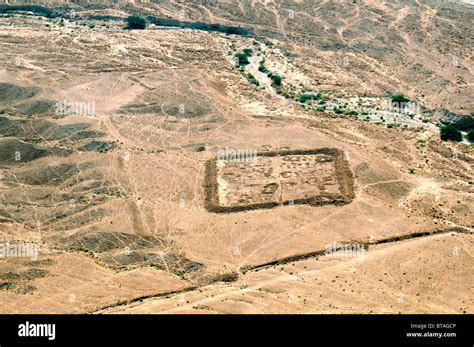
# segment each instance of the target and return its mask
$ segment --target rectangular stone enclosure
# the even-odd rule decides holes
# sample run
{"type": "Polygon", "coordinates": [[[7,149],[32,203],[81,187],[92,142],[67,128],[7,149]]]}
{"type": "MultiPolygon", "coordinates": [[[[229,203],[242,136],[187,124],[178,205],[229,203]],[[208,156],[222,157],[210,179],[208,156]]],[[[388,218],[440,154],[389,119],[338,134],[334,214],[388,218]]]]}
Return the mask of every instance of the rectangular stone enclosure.
{"type": "Polygon", "coordinates": [[[314,205],[322,205],[329,204],[340,205],[350,203],[354,197],[353,176],[342,150],[331,148],[321,148],[310,150],[293,150],[274,152],[263,152],[257,154],[255,160],[243,160],[214,158],[206,162],[205,185],[205,206],[208,211],[221,213],[234,212],[265,208],[270,208],[280,205],[305,204],[314,205]]]}

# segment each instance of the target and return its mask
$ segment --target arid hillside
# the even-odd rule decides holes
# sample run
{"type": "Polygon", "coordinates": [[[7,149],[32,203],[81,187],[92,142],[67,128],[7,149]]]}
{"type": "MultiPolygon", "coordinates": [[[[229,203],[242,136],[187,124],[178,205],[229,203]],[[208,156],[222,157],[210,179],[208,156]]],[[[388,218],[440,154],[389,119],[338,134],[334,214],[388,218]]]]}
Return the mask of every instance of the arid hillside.
{"type": "Polygon", "coordinates": [[[158,313],[162,312],[251,313],[474,313],[473,295],[474,157],[472,144],[467,139],[457,142],[440,140],[439,126],[444,123],[464,124],[463,137],[472,125],[473,97],[472,44],[468,38],[474,10],[468,5],[439,6],[438,2],[360,1],[205,1],[192,5],[182,1],[91,5],[63,2],[42,2],[40,8],[0,7],[0,300],[2,313],[158,313]],[[420,107],[417,113],[386,111],[381,103],[399,92],[420,107]],[[125,17],[138,13],[148,22],[145,30],[125,30],[125,17]],[[17,250],[24,246],[29,247],[26,256],[17,250]]]}
{"type": "Polygon", "coordinates": [[[234,25],[252,29],[256,35],[277,40],[286,54],[314,80],[320,88],[344,93],[378,95],[385,92],[402,93],[432,109],[440,108],[461,114],[469,114],[474,111],[472,97],[474,90],[472,77],[473,73],[472,31],[471,24],[474,19],[474,6],[462,2],[421,0],[416,2],[395,0],[384,2],[367,0],[349,1],[296,1],[278,0],[272,1],[244,0],[240,1],[222,0],[210,0],[194,1],[165,0],[161,1],[120,1],[93,5],[88,1],[80,2],[41,1],[35,2],[53,8],[64,6],[69,10],[74,10],[76,16],[89,15],[124,17],[131,13],[187,21],[196,21],[234,25]]]}

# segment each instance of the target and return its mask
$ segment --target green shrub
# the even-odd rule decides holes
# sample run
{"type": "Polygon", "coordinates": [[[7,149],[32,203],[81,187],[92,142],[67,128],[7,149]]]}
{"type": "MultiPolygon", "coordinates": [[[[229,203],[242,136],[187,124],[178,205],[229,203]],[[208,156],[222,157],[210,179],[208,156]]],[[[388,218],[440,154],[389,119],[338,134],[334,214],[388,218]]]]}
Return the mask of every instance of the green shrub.
{"type": "Polygon", "coordinates": [[[409,99],[402,94],[398,94],[393,96],[392,97],[391,99],[393,104],[393,102],[400,103],[404,103],[409,102],[409,99]]]}
{"type": "Polygon", "coordinates": [[[336,114],[342,114],[344,112],[341,108],[337,107],[333,107],[335,108],[333,109],[336,114]]]}
{"type": "Polygon", "coordinates": [[[242,52],[240,52],[235,55],[235,56],[238,60],[238,65],[245,65],[249,64],[249,62],[248,58],[246,54],[242,52]]]}
{"type": "Polygon", "coordinates": [[[253,52],[252,49],[248,48],[244,48],[246,49],[243,49],[243,53],[247,56],[252,56],[253,52]]]}
{"type": "Polygon", "coordinates": [[[255,85],[258,86],[260,85],[259,81],[254,78],[249,79],[250,82],[255,85]]]}
{"type": "Polygon", "coordinates": [[[443,141],[453,141],[458,142],[462,141],[462,135],[460,131],[455,127],[451,125],[447,125],[447,126],[442,127],[440,131],[440,136],[443,141]]]}
{"type": "Polygon", "coordinates": [[[126,20],[127,24],[125,28],[126,29],[130,30],[137,29],[141,30],[146,28],[146,20],[138,16],[129,16],[126,20]]]}
{"type": "Polygon", "coordinates": [[[282,77],[280,75],[276,74],[272,74],[271,79],[272,79],[273,85],[278,86],[280,86],[282,82],[282,77]]]}
{"type": "Polygon", "coordinates": [[[248,81],[257,86],[261,85],[260,84],[259,81],[250,73],[248,73],[247,75],[247,79],[250,80],[248,81]]]}
{"type": "Polygon", "coordinates": [[[322,94],[301,94],[299,98],[299,99],[301,103],[305,103],[309,100],[316,100],[320,99],[321,95],[322,94]]]}
{"type": "Polygon", "coordinates": [[[466,139],[471,142],[474,142],[474,128],[473,130],[469,130],[466,136],[466,139]]]}

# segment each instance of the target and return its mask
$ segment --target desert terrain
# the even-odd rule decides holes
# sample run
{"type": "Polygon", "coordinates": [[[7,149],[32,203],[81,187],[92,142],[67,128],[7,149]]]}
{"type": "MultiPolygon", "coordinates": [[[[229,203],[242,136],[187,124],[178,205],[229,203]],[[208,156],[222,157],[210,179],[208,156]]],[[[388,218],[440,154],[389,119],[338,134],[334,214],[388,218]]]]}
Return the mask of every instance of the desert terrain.
{"type": "Polygon", "coordinates": [[[2,313],[474,313],[474,235],[474,153],[471,141],[442,141],[439,128],[444,124],[457,125],[464,135],[474,128],[472,27],[474,7],[470,4],[433,1],[231,1],[165,1],[89,4],[80,2],[38,1],[33,8],[12,2],[0,7],[0,297],[2,313]],[[386,101],[401,93],[416,107],[408,111],[386,107],[386,101]],[[146,30],[124,30],[129,15],[139,15],[147,21],[146,30]],[[33,251],[22,257],[14,252],[23,244],[33,251]]]}

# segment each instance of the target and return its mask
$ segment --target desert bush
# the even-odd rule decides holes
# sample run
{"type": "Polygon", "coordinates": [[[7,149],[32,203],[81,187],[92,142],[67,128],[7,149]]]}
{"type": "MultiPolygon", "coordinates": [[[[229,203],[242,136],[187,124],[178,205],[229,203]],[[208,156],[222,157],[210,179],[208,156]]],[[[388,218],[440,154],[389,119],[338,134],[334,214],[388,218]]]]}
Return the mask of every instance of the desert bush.
{"type": "Polygon", "coordinates": [[[321,95],[321,94],[317,93],[319,94],[301,94],[299,98],[299,99],[301,103],[305,103],[309,100],[316,100],[320,99],[321,95]]]}
{"type": "Polygon", "coordinates": [[[248,78],[249,82],[257,86],[261,85],[260,84],[258,80],[250,73],[247,74],[247,80],[248,78]]]}
{"type": "Polygon", "coordinates": [[[393,96],[392,95],[391,101],[392,99],[392,103],[404,103],[409,102],[409,99],[402,94],[398,94],[393,96]]]}
{"type": "Polygon", "coordinates": [[[146,20],[138,16],[129,16],[126,20],[127,24],[125,28],[126,29],[130,30],[137,29],[141,30],[146,28],[146,20]]]}
{"type": "Polygon", "coordinates": [[[341,108],[337,107],[333,107],[335,108],[333,109],[336,114],[342,114],[344,112],[341,108]]]}
{"type": "Polygon", "coordinates": [[[276,74],[272,74],[270,77],[272,80],[272,84],[276,86],[280,86],[282,82],[282,77],[280,75],[276,74]]]}
{"type": "Polygon", "coordinates": [[[446,125],[448,126],[443,126],[440,130],[440,136],[443,141],[453,141],[458,142],[462,141],[462,135],[460,131],[454,126],[450,125],[446,125]]]}
{"type": "Polygon", "coordinates": [[[253,54],[253,50],[249,48],[245,48],[244,50],[243,48],[243,53],[247,56],[252,56],[253,54]]]}
{"type": "Polygon", "coordinates": [[[245,65],[249,64],[248,56],[245,53],[241,52],[240,52],[235,55],[236,59],[237,58],[239,66],[240,65],[245,65]]]}

